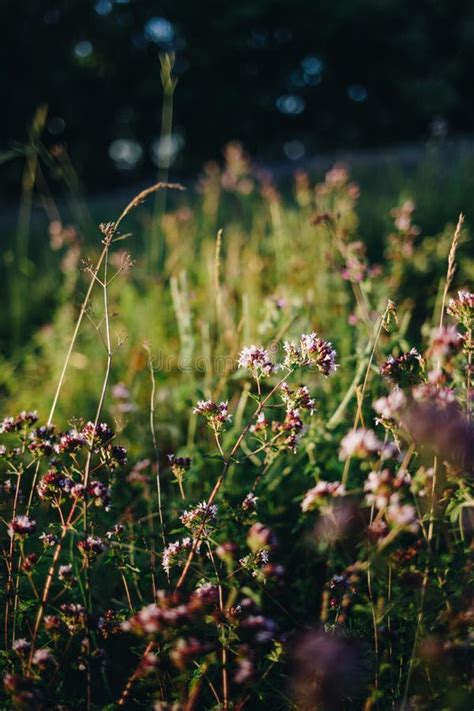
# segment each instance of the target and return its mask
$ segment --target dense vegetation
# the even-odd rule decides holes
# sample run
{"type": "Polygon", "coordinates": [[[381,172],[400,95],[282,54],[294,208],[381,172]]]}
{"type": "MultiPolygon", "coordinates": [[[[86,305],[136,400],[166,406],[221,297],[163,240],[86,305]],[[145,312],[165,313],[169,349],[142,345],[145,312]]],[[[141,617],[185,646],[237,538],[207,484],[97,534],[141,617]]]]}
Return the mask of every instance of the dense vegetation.
{"type": "MultiPolygon", "coordinates": [[[[225,166],[207,165],[195,194],[178,186],[153,186],[135,197],[113,222],[102,223],[94,241],[85,241],[77,225],[63,223],[49,202],[49,242],[60,266],[44,285],[42,323],[2,364],[4,418],[0,426],[1,508],[3,673],[2,708],[106,709],[115,707],[167,709],[444,709],[464,711],[471,708],[473,474],[472,371],[474,301],[472,245],[461,215],[430,238],[416,224],[416,207],[407,195],[379,218],[382,230],[366,250],[359,189],[342,166],[333,167],[318,184],[301,172],[285,197],[268,175],[255,170],[240,146],[227,147],[225,166]]],[[[27,331],[35,286],[23,272],[18,315],[27,331]]]]}

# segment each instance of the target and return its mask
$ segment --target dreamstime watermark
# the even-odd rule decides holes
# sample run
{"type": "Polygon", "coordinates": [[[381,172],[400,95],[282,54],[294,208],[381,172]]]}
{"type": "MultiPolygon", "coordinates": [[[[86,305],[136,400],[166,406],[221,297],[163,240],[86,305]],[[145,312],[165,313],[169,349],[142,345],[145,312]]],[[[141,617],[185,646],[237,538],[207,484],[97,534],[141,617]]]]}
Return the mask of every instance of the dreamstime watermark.
{"type": "MultiPolygon", "coordinates": [[[[154,371],[164,373],[183,372],[187,372],[203,374],[210,373],[217,375],[227,374],[238,369],[238,356],[222,355],[210,356],[206,354],[194,352],[190,353],[168,353],[160,349],[150,357],[150,363],[154,371]]],[[[268,353],[273,363],[277,364],[284,355],[284,350],[280,342],[272,341],[265,349],[268,353]]]]}

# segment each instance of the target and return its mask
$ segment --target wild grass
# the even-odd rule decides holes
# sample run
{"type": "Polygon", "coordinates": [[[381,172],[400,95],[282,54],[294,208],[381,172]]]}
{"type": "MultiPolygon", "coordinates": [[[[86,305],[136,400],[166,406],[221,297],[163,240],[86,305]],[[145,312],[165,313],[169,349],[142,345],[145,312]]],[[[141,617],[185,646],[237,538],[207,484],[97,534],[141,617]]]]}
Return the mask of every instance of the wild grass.
{"type": "Polygon", "coordinates": [[[53,220],[48,233],[60,260],[51,313],[4,365],[5,418],[1,424],[2,550],[6,583],[2,594],[4,707],[109,709],[116,707],[168,709],[378,709],[469,708],[472,701],[470,674],[473,434],[472,423],[472,244],[461,218],[430,238],[416,224],[416,207],[407,195],[386,215],[387,231],[365,246],[359,189],[343,166],[334,166],[319,183],[299,172],[288,196],[234,144],[227,148],[225,166],[206,165],[196,195],[175,184],[158,184],[137,194],[112,222],[102,224],[93,241],[81,239],[80,228],[53,220]],[[157,211],[152,194],[166,190],[168,211],[157,211]],[[160,243],[141,239],[149,231],[160,243]]]}

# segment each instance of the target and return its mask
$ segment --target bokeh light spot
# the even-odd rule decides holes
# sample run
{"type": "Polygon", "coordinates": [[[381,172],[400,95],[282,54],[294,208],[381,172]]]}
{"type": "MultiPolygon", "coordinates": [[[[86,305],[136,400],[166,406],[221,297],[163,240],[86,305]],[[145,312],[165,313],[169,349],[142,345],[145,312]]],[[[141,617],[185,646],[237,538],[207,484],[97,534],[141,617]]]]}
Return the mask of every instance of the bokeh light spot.
{"type": "Polygon", "coordinates": [[[298,160],[302,159],[305,155],[306,150],[304,145],[301,141],[297,140],[290,140],[284,144],[283,149],[286,157],[291,160],[298,160]]]}
{"type": "Polygon", "coordinates": [[[169,136],[165,136],[157,138],[152,142],[151,149],[151,156],[154,163],[159,166],[171,164],[175,161],[179,152],[185,143],[182,134],[174,133],[169,136]]]}
{"type": "Polygon", "coordinates": [[[143,150],[141,146],[136,140],[121,138],[115,140],[110,144],[108,152],[110,157],[113,161],[119,170],[129,170],[134,168],[142,158],[143,150]]]}
{"type": "Polygon", "coordinates": [[[304,111],[306,104],[305,100],[301,96],[291,94],[285,95],[279,97],[276,102],[277,109],[282,113],[288,115],[293,115],[295,116],[300,114],[304,111]]]}
{"type": "Polygon", "coordinates": [[[301,65],[305,73],[309,75],[317,75],[321,73],[323,69],[323,62],[318,57],[314,56],[308,56],[301,61],[301,65]]]}
{"type": "Polygon", "coordinates": [[[74,47],[74,54],[77,59],[87,59],[92,55],[93,49],[91,42],[87,40],[84,40],[77,43],[74,47]]]}
{"type": "Polygon", "coordinates": [[[95,5],[95,12],[101,16],[105,16],[109,15],[112,10],[112,2],[109,0],[98,0],[95,5]]]}
{"type": "Polygon", "coordinates": [[[48,131],[51,135],[56,136],[60,135],[64,132],[65,126],[65,122],[63,118],[59,117],[53,117],[48,121],[47,128],[48,131]]]}
{"type": "Polygon", "coordinates": [[[146,39],[160,45],[171,45],[175,38],[176,33],[173,24],[164,17],[152,17],[145,24],[144,31],[146,39]]]}
{"type": "Polygon", "coordinates": [[[364,86],[360,85],[353,85],[348,87],[347,92],[348,96],[351,100],[356,102],[361,103],[366,101],[368,97],[368,91],[364,86]]]}

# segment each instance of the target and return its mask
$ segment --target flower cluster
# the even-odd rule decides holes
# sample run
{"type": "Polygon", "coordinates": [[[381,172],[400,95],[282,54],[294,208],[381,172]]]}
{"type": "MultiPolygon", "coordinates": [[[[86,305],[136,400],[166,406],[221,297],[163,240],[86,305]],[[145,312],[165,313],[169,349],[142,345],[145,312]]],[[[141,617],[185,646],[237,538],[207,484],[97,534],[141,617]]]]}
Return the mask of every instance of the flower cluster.
{"type": "Polygon", "coordinates": [[[315,400],[310,397],[310,393],[308,388],[305,384],[300,386],[294,390],[291,389],[285,381],[280,387],[280,395],[288,410],[296,410],[301,409],[309,411],[311,415],[314,413],[316,405],[315,400]]]}
{"type": "Polygon", "coordinates": [[[153,603],[143,608],[131,618],[122,624],[123,631],[131,632],[138,635],[144,635],[155,634],[161,631],[163,627],[171,624],[176,625],[188,619],[188,608],[183,604],[166,607],[153,603]]]}
{"type": "Polygon", "coordinates": [[[41,670],[44,671],[51,667],[56,666],[57,663],[55,658],[51,651],[47,648],[36,649],[32,657],[32,664],[36,666],[41,670]]]}
{"type": "Polygon", "coordinates": [[[396,231],[388,235],[388,247],[386,251],[386,256],[390,264],[398,266],[405,261],[412,258],[414,253],[414,241],[420,232],[420,228],[412,223],[412,215],[415,209],[415,203],[411,200],[407,200],[399,207],[390,210],[394,220],[396,231]]]}
{"type": "Polygon", "coordinates": [[[389,504],[386,511],[386,517],[390,524],[397,528],[404,529],[412,533],[417,533],[419,527],[419,523],[417,519],[415,506],[414,505],[401,503],[399,494],[395,493],[390,497],[389,504]]]}
{"type": "Polygon", "coordinates": [[[340,497],[346,494],[346,487],[338,481],[331,482],[320,480],[314,487],[307,491],[301,504],[301,508],[303,512],[308,512],[314,510],[327,503],[334,497],[340,497]]]}
{"type": "Polygon", "coordinates": [[[173,646],[170,652],[170,657],[171,659],[178,669],[183,670],[194,660],[203,655],[213,651],[213,646],[194,637],[191,636],[186,638],[179,638],[173,646]]]}
{"type": "Polygon", "coordinates": [[[304,424],[298,411],[299,410],[287,409],[284,420],[281,422],[274,420],[272,423],[272,431],[282,436],[278,441],[276,446],[280,449],[296,452],[297,447],[301,436],[304,430],[304,424]]]}
{"type": "Polygon", "coordinates": [[[301,415],[301,411],[307,411],[312,415],[315,408],[315,401],[311,397],[307,386],[299,386],[292,390],[285,381],[280,387],[279,393],[286,409],[283,421],[274,420],[270,423],[273,436],[269,442],[268,437],[268,429],[270,424],[267,420],[264,411],[260,412],[255,421],[250,427],[250,431],[256,435],[267,448],[267,458],[280,451],[295,451],[305,428],[301,415]]]}
{"type": "Polygon", "coordinates": [[[63,494],[70,493],[73,483],[71,479],[65,476],[56,468],[52,468],[43,475],[37,487],[37,492],[40,499],[47,500],[60,499],[63,494]]]}
{"type": "Polygon", "coordinates": [[[28,411],[23,411],[14,417],[6,417],[0,424],[0,434],[13,432],[17,432],[30,427],[37,422],[38,416],[36,411],[26,412],[28,411]]]}
{"type": "Polygon", "coordinates": [[[216,520],[218,510],[216,505],[213,504],[209,505],[205,502],[202,502],[192,509],[184,511],[180,517],[182,524],[187,528],[193,530],[200,529],[202,525],[211,523],[216,520]]]}
{"type": "Polygon", "coordinates": [[[23,638],[19,638],[14,641],[12,645],[12,648],[15,653],[22,656],[30,653],[31,647],[31,643],[27,639],[23,638]]]}
{"type": "Polygon", "coordinates": [[[284,348],[285,352],[284,367],[292,371],[295,367],[310,366],[316,366],[323,375],[328,376],[336,371],[337,367],[336,360],[336,352],[331,343],[319,337],[316,332],[301,335],[299,344],[292,342],[284,342],[284,348]]]}
{"type": "Polygon", "coordinates": [[[266,433],[269,423],[264,412],[262,410],[258,415],[254,423],[250,427],[250,432],[254,433],[257,435],[261,433],[266,433]]]}
{"type": "Polygon", "coordinates": [[[257,521],[249,530],[247,538],[247,544],[253,552],[261,551],[262,549],[266,550],[270,550],[275,548],[277,544],[277,539],[272,529],[257,521]]]}
{"type": "Polygon", "coordinates": [[[457,410],[458,406],[456,396],[452,388],[446,387],[440,387],[436,385],[424,383],[413,388],[411,392],[412,398],[415,403],[420,403],[429,404],[440,410],[450,409],[457,410]]]}
{"type": "Polygon", "coordinates": [[[371,471],[364,485],[364,490],[366,493],[366,500],[369,505],[373,505],[379,510],[386,508],[391,500],[392,494],[403,488],[408,489],[411,483],[411,476],[406,472],[401,472],[394,474],[386,468],[380,471],[371,471]]]}
{"type": "Polygon", "coordinates": [[[86,443],[86,438],[84,434],[72,428],[71,430],[59,436],[58,440],[54,448],[57,453],[73,453],[86,443]]]}
{"type": "Polygon", "coordinates": [[[379,515],[369,528],[369,535],[375,538],[384,538],[388,532],[388,528],[380,517],[383,513],[388,524],[397,529],[402,529],[413,533],[417,532],[419,525],[416,514],[416,510],[413,505],[402,502],[401,495],[410,491],[412,480],[408,472],[400,470],[396,475],[387,469],[370,472],[364,486],[364,491],[366,495],[366,503],[379,511],[379,515]]]}
{"type": "Polygon", "coordinates": [[[97,427],[91,421],[87,422],[82,431],[82,435],[85,437],[87,442],[95,447],[99,447],[105,445],[113,439],[114,433],[108,424],[104,423],[97,423],[97,427]]]}
{"type": "Polygon", "coordinates": [[[380,417],[382,421],[389,422],[398,420],[401,412],[406,405],[407,399],[403,391],[397,386],[387,396],[379,398],[374,402],[373,407],[375,411],[380,417]]]}
{"type": "Polygon", "coordinates": [[[45,549],[51,548],[58,544],[60,539],[56,534],[43,532],[39,537],[42,541],[45,549]]]}
{"type": "Polygon", "coordinates": [[[216,432],[220,432],[225,424],[232,420],[232,416],[228,410],[228,402],[224,401],[217,403],[211,400],[200,400],[193,409],[193,413],[201,415],[205,417],[209,426],[216,432]]]}
{"type": "Polygon", "coordinates": [[[58,573],[58,577],[60,581],[67,583],[71,583],[73,580],[73,568],[72,564],[64,564],[59,567],[58,573]]]}
{"type": "Polygon", "coordinates": [[[22,537],[34,533],[36,529],[36,522],[25,515],[19,515],[14,517],[8,525],[8,533],[10,537],[18,536],[22,537]]]}
{"type": "MultiPolygon", "coordinates": [[[[52,468],[43,476],[37,486],[38,497],[43,500],[52,500],[58,505],[64,496],[69,496],[74,499],[85,498],[85,489],[83,483],[76,483],[69,477],[64,475],[57,469],[52,468]]],[[[110,509],[111,497],[111,490],[109,486],[97,480],[92,480],[87,487],[87,496],[94,505],[104,507],[107,512],[110,509]]]]}
{"type": "Polygon", "coordinates": [[[54,430],[55,430],[54,426],[41,426],[29,433],[29,440],[28,448],[31,453],[37,457],[49,456],[53,454],[56,439],[54,430]]]}
{"type": "Polygon", "coordinates": [[[344,460],[350,457],[354,457],[362,459],[372,455],[377,454],[382,450],[383,444],[376,435],[373,430],[369,430],[362,428],[352,430],[341,440],[340,449],[340,459],[344,460]]]}
{"type": "Polygon", "coordinates": [[[169,454],[168,459],[172,472],[177,476],[178,470],[182,474],[190,469],[193,460],[189,457],[179,457],[174,454],[169,454]]]}
{"type": "Polygon", "coordinates": [[[252,375],[256,380],[270,376],[275,371],[275,367],[271,361],[267,350],[252,344],[251,346],[243,348],[240,354],[238,362],[239,367],[246,369],[251,371],[252,375]]]}
{"type": "Polygon", "coordinates": [[[117,445],[111,445],[101,449],[106,463],[110,471],[115,471],[120,468],[124,466],[127,462],[127,451],[125,447],[117,445]]]}
{"type": "Polygon", "coordinates": [[[411,200],[405,200],[399,208],[394,208],[391,210],[391,214],[394,218],[394,222],[396,227],[399,231],[411,236],[416,236],[420,230],[416,227],[412,225],[412,216],[415,209],[415,203],[411,200]]]}
{"type": "Polygon", "coordinates": [[[247,494],[242,502],[241,507],[244,511],[255,510],[257,506],[258,497],[256,496],[251,492],[247,493],[247,494]]]}
{"type": "Polygon", "coordinates": [[[329,594],[328,606],[330,610],[336,613],[335,621],[339,626],[345,623],[351,607],[353,605],[360,581],[360,571],[357,565],[350,566],[340,573],[333,575],[326,587],[329,594]]]}
{"type": "Polygon", "coordinates": [[[199,587],[190,594],[187,600],[183,601],[180,595],[176,593],[168,594],[162,591],[158,592],[156,602],[144,607],[121,625],[123,630],[140,636],[162,634],[168,631],[172,632],[185,624],[191,623],[198,617],[208,613],[217,605],[218,593],[216,586],[207,584],[199,587]]]}
{"type": "Polygon", "coordinates": [[[168,544],[164,550],[162,556],[162,567],[169,576],[172,567],[177,564],[183,561],[183,553],[187,552],[192,548],[193,542],[190,537],[186,537],[181,540],[177,540],[168,544]]]}
{"type": "MultiPolygon", "coordinates": [[[[30,430],[27,436],[24,430],[30,428],[37,420],[36,413],[21,412],[18,416],[5,418],[0,426],[1,433],[19,432],[22,441],[26,444],[28,452],[36,459],[51,458],[49,469],[40,481],[37,491],[41,498],[50,500],[60,498],[65,494],[69,494],[74,484],[72,477],[67,472],[67,465],[63,455],[70,455],[76,465],[79,451],[83,448],[93,447],[95,453],[99,455],[101,462],[109,471],[113,471],[123,466],[127,460],[127,453],[124,447],[112,444],[112,440],[115,436],[113,431],[106,423],[101,423],[95,428],[93,423],[89,422],[81,428],[73,428],[65,432],[57,432],[54,425],[48,425],[40,426],[30,430]]],[[[11,456],[20,456],[22,450],[18,448],[7,450],[3,444],[0,448],[0,454],[11,456]]]]}
{"type": "Polygon", "coordinates": [[[450,299],[447,309],[448,313],[459,323],[461,323],[469,332],[472,328],[474,323],[474,293],[464,290],[459,290],[456,298],[450,299]]]}
{"type": "Polygon", "coordinates": [[[88,536],[87,538],[81,541],[77,545],[78,549],[88,558],[92,559],[99,555],[107,550],[107,546],[105,542],[100,538],[93,536],[88,536]]]}
{"type": "Polygon", "coordinates": [[[301,353],[305,364],[317,366],[320,371],[323,375],[328,376],[336,371],[336,352],[331,343],[321,338],[314,332],[302,335],[300,341],[301,353]]]}
{"type": "Polygon", "coordinates": [[[404,387],[417,384],[424,380],[425,372],[425,361],[416,348],[412,348],[409,352],[404,353],[397,357],[391,356],[383,363],[380,369],[381,374],[395,384],[404,387]]]}
{"type": "Polygon", "coordinates": [[[182,498],[185,498],[183,486],[183,482],[185,477],[186,472],[189,470],[192,464],[192,459],[188,457],[178,457],[174,454],[168,454],[168,461],[170,465],[171,471],[175,477],[175,481],[179,486],[182,498]]]}
{"type": "Polygon", "coordinates": [[[452,358],[462,350],[464,339],[454,326],[444,326],[433,332],[429,354],[434,358],[438,358],[444,360],[448,360],[452,358]]]}
{"type": "Polygon", "coordinates": [[[451,388],[439,387],[432,384],[424,384],[412,389],[412,399],[403,414],[403,425],[405,429],[416,443],[426,445],[440,456],[466,472],[474,472],[474,449],[472,444],[474,440],[474,428],[469,418],[464,415],[455,393],[451,388]]]}
{"type": "Polygon", "coordinates": [[[63,623],[71,634],[76,634],[86,628],[88,623],[88,617],[86,609],[84,606],[78,603],[65,603],[61,605],[60,612],[60,618],[53,616],[45,617],[44,622],[46,629],[51,632],[56,632],[61,622],[63,623]]]}
{"type": "Polygon", "coordinates": [[[259,645],[268,643],[277,637],[278,628],[274,620],[264,616],[260,607],[256,602],[248,597],[243,597],[236,606],[229,611],[232,618],[237,623],[238,627],[249,643],[253,642],[259,645]]]}
{"type": "Polygon", "coordinates": [[[7,672],[3,678],[3,682],[5,690],[12,698],[15,707],[20,708],[39,708],[44,707],[44,697],[40,690],[31,677],[11,673],[7,672]]]}
{"type": "Polygon", "coordinates": [[[90,482],[87,488],[87,492],[89,497],[92,501],[94,505],[99,507],[103,506],[107,512],[110,508],[111,496],[111,488],[103,483],[95,480],[90,482]]]}

